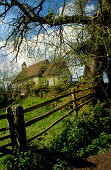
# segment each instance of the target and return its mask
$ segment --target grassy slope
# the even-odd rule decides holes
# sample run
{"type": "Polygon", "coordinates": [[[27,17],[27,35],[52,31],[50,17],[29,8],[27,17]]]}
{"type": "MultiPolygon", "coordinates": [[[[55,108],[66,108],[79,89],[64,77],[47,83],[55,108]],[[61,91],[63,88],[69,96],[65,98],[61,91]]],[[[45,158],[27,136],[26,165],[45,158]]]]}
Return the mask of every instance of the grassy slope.
{"type": "MultiPolygon", "coordinates": [[[[55,113],[54,113],[48,117],[43,120],[40,121],[26,128],[27,138],[27,139],[30,138],[35,135],[39,133],[44,129],[47,128],[47,127],[58,119],[68,111],[67,109],[65,110],[63,109],[59,111],[55,113]]],[[[63,121],[56,125],[51,129],[41,136],[34,141],[35,142],[40,145],[41,148],[44,144],[46,146],[53,138],[63,130],[63,121]]],[[[42,98],[33,96],[29,96],[17,102],[24,108],[24,109],[39,103],[41,103],[48,100],[50,98],[42,98]]],[[[47,112],[52,109],[53,109],[53,105],[51,104],[47,106],[45,106],[42,108],[40,108],[24,115],[25,117],[25,122],[32,119],[33,118],[43,114],[43,113],[47,112]]],[[[7,120],[1,120],[0,123],[0,128],[6,127],[8,124],[7,120]]],[[[0,146],[2,146],[4,144],[9,143],[10,139],[9,140],[5,140],[0,142],[0,146]]],[[[0,133],[0,137],[4,136],[10,133],[7,131],[5,132],[0,133]]],[[[0,114],[5,114],[6,112],[6,108],[0,110],[0,114]]],[[[0,158],[0,163],[1,165],[5,157],[4,158],[0,158]]],[[[60,104],[63,101],[59,100],[60,104]]],[[[55,105],[59,104],[55,102],[55,105]]],[[[1,170],[3,168],[1,167],[0,167],[1,170]]]]}

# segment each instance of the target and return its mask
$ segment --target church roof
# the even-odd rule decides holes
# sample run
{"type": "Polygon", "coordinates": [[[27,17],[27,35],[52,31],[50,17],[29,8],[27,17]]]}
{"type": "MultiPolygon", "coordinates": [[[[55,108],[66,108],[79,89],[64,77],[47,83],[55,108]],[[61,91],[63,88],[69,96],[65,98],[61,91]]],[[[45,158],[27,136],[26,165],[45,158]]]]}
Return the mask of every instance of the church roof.
{"type": "Polygon", "coordinates": [[[20,72],[16,78],[15,77],[14,83],[19,82],[28,78],[36,76],[40,77],[44,72],[47,68],[48,64],[49,66],[49,61],[48,60],[45,60],[41,61],[37,63],[25,68],[20,72]]]}
{"type": "Polygon", "coordinates": [[[63,70],[63,68],[66,68],[66,66],[65,62],[57,62],[55,63],[51,63],[43,74],[42,76],[51,76],[60,75],[63,70]]]}

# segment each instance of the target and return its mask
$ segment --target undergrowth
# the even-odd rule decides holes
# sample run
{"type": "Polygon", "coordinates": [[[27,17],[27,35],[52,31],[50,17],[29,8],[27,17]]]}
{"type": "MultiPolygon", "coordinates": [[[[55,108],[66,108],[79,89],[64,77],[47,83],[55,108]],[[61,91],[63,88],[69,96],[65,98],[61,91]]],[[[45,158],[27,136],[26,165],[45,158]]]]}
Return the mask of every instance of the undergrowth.
{"type": "Polygon", "coordinates": [[[37,144],[28,146],[27,150],[19,153],[15,152],[12,156],[10,156],[6,159],[4,163],[8,170],[15,170],[15,169],[19,170],[26,169],[34,170],[32,169],[48,170],[52,169],[57,170],[69,170],[73,168],[71,167],[77,167],[77,163],[82,159],[84,159],[91,155],[97,154],[98,152],[107,150],[110,146],[111,140],[111,116],[110,112],[106,109],[104,104],[100,105],[102,106],[96,105],[95,107],[91,107],[88,112],[92,115],[93,113],[93,117],[90,119],[83,119],[77,118],[73,121],[64,121],[64,129],[61,134],[60,134],[50,142],[47,146],[40,149],[38,145],[37,144]]]}

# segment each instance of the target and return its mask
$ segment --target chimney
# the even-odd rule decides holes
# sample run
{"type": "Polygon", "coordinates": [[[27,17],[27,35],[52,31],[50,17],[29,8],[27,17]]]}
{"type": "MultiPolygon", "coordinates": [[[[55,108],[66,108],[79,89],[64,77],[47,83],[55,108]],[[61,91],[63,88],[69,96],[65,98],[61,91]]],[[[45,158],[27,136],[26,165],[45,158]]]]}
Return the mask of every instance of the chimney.
{"type": "Polygon", "coordinates": [[[22,66],[22,70],[26,68],[27,66],[25,62],[22,62],[24,63],[20,66],[22,66]]]}

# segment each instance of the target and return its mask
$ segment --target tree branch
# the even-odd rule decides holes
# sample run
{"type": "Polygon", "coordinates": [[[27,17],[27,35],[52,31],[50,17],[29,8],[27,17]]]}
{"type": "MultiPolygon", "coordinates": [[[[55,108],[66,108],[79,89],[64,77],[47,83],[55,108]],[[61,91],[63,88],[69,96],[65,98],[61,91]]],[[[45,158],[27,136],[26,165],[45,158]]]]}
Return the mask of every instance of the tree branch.
{"type": "Polygon", "coordinates": [[[82,24],[87,24],[91,23],[92,20],[91,17],[85,16],[84,17],[80,16],[65,16],[63,17],[56,18],[54,19],[55,18],[50,19],[49,23],[47,23],[47,18],[46,20],[46,24],[48,24],[52,26],[55,26],[65,24],[75,23],[82,24]]]}
{"type": "Polygon", "coordinates": [[[20,4],[22,3],[18,2],[18,0],[11,0],[12,4],[17,6],[28,18],[30,20],[31,19],[31,15],[29,13],[26,8],[27,7],[23,5],[25,4],[20,4]]]}
{"type": "Polygon", "coordinates": [[[65,9],[66,0],[64,0],[62,11],[61,15],[62,17],[65,9]]]}
{"type": "Polygon", "coordinates": [[[12,6],[11,6],[3,12],[0,16],[1,17],[7,13],[10,9],[12,6]]]}
{"type": "Polygon", "coordinates": [[[46,0],[42,0],[40,4],[38,5],[38,9],[40,6],[40,8],[37,13],[38,17],[41,10],[42,12],[42,6],[45,1],[46,0]]]}

